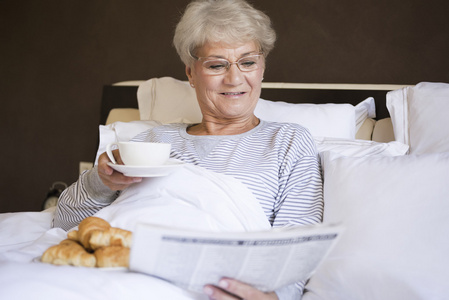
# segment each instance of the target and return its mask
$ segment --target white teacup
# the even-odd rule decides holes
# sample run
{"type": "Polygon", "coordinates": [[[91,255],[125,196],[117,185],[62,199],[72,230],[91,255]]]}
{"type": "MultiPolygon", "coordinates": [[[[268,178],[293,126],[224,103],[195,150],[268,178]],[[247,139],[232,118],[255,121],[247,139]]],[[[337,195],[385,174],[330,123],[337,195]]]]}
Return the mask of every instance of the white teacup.
{"type": "Polygon", "coordinates": [[[168,160],[170,153],[171,148],[171,144],[165,143],[141,142],[120,142],[116,143],[111,143],[107,145],[106,150],[108,156],[112,163],[116,164],[117,163],[112,153],[112,147],[117,144],[120,154],[120,156],[124,164],[130,166],[157,166],[162,165],[168,160]]]}

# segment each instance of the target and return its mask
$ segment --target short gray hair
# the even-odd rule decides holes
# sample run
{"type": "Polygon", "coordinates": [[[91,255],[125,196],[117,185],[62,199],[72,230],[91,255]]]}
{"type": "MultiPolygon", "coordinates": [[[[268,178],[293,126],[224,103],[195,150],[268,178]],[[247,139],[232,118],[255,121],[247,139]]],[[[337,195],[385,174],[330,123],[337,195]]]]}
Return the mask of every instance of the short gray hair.
{"type": "Polygon", "coordinates": [[[184,64],[189,65],[193,62],[196,49],[203,46],[206,42],[223,42],[230,45],[241,44],[252,41],[256,42],[266,57],[273,47],[276,39],[276,33],[272,27],[270,18],[263,12],[256,9],[244,0],[196,0],[189,4],[176,28],[173,43],[180,57],[184,64]]]}

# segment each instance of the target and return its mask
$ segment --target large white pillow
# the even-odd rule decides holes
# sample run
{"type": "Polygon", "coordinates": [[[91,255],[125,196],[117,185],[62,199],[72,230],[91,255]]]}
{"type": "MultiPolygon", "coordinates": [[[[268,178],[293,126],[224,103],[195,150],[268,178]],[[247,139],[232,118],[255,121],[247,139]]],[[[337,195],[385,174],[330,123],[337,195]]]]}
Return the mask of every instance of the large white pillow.
{"type": "Polygon", "coordinates": [[[449,215],[449,153],[397,156],[393,157],[375,156],[354,158],[338,156],[326,152],[322,156],[324,171],[324,222],[341,223],[346,228],[340,240],[306,286],[309,292],[304,295],[304,300],[327,299],[339,300],[418,299],[446,299],[449,294],[449,287],[447,283],[449,276],[449,215]]]}
{"type": "MultiPolygon", "coordinates": [[[[296,104],[260,99],[255,112],[257,116],[267,121],[288,122],[298,123],[308,128],[314,136],[321,136],[354,139],[356,132],[367,118],[375,118],[375,106],[373,98],[368,98],[355,106],[348,104],[296,104]]],[[[189,123],[199,123],[203,119],[196,98],[195,92],[187,82],[168,77],[150,79],[139,86],[137,95],[141,120],[151,120],[166,123],[182,122],[189,123]]]]}
{"type": "Polygon", "coordinates": [[[407,87],[387,93],[387,107],[391,117],[396,140],[410,145],[410,154],[419,154],[426,153],[445,152],[449,151],[449,121],[448,117],[449,109],[449,84],[445,83],[435,83],[423,82],[413,87],[407,87]]]}
{"type": "Polygon", "coordinates": [[[309,129],[311,134],[316,137],[328,137],[335,138],[354,139],[356,133],[360,128],[367,118],[376,118],[376,110],[374,98],[369,97],[355,106],[348,103],[339,104],[331,103],[322,104],[302,103],[289,103],[281,101],[272,101],[263,99],[259,99],[254,114],[265,121],[297,123],[309,129]]]}
{"type": "Polygon", "coordinates": [[[319,136],[354,139],[356,131],[355,120],[355,109],[353,105],[349,104],[296,104],[277,101],[271,101],[263,99],[259,99],[254,114],[258,117],[266,121],[283,122],[297,123],[309,129],[313,136],[319,136]]]}
{"type": "Polygon", "coordinates": [[[374,98],[370,97],[355,106],[348,104],[336,104],[332,103],[320,104],[298,103],[290,103],[260,99],[255,109],[255,115],[267,121],[297,123],[309,129],[312,135],[316,137],[325,137],[351,139],[355,139],[355,134],[367,118],[374,118],[376,115],[374,98]]]}

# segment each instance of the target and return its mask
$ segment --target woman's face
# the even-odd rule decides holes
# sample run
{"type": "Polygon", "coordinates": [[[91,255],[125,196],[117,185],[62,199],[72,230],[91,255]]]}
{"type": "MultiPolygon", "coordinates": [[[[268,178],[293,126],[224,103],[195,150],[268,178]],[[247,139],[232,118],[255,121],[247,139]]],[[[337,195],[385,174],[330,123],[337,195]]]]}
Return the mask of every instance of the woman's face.
{"type": "MultiPolygon", "coordinates": [[[[196,61],[190,66],[186,66],[186,73],[189,79],[190,83],[194,85],[204,120],[230,121],[253,117],[253,113],[261,92],[261,84],[265,67],[264,57],[261,58],[262,67],[253,71],[245,72],[240,71],[236,64],[232,64],[228,70],[222,75],[208,75],[203,66],[202,61],[196,61]]],[[[220,43],[208,43],[197,50],[196,55],[198,57],[223,58],[232,63],[243,57],[259,53],[259,48],[255,42],[249,42],[240,46],[233,47],[220,43]]]]}

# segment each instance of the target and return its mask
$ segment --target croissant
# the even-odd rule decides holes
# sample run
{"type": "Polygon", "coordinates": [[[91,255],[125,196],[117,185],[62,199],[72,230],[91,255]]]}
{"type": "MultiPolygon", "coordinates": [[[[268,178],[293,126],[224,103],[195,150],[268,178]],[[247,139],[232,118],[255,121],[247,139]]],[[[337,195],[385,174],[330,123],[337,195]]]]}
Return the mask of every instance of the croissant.
{"type": "Polygon", "coordinates": [[[67,238],[74,241],[79,241],[78,236],[78,231],[76,230],[74,230],[67,233],[67,238]]]}
{"type": "Polygon", "coordinates": [[[95,250],[101,247],[110,246],[117,246],[130,247],[132,238],[132,232],[123,229],[111,227],[104,231],[94,231],[91,236],[89,242],[91,249],[95,250]]]}
{"type": "Polygon", "coordinates": [[[58,244],[47,249],[42,256],[41,261],[47,263],[51,263],[57,265],[68,265],[90,267],[95,267],[96,263],[96,257],[92,254],[88,253],[80,244],[74,241],[69,239],[65,239],[58,244]]]}
{"type": "Polygon", "coordinates": [[[89,242],[92,235],[94,231],[103,231],[108,229],[112,226],[106,221],[100,218],[96,217],[89,217],[81,221],[78,227],[77,238],[82,245],[89,251],[92,250],[92,249],[89,242]]]}
{"type": "Polygon", "coordinates": [[[74,230],[67,233],[67,238],[58,245],[53,246],[46,250],[41,259],[42,262],[50,263],[58,265],[67,265],[91,267],[128,267],[129,263],[129,256],[132,237],[132,232],[118,228],[113,227],[106,221],[97,217],[88,217],[79,224],[78,230],[74,230]]]}
{"type": "Polygon", "coordinates": [[[130,249],[126,247],[118,246],[109,246],[107,247],[102,247],[96,250],[94,253],[96,260],[96,267],[129,267],[129,257],[130,249]]]}

